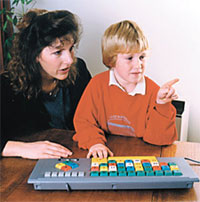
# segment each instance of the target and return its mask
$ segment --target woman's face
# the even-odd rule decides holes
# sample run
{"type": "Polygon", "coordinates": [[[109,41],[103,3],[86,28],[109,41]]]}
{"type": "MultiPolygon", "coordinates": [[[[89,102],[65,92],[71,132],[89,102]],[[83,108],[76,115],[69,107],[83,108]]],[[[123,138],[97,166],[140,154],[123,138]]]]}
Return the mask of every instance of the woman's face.
{"type": "Polygon", "coordinates": [[[41,70],[42,78],[45,79],[54,79],[63,80],[67,78],[70,68],[73,62],[74,52],[74,43],[70,41],[67,40],[61,41],[57,38],[54,43],[50,46],[45,47],[37,58],[37,62],[39,62],[42,68],[41,70]]]}

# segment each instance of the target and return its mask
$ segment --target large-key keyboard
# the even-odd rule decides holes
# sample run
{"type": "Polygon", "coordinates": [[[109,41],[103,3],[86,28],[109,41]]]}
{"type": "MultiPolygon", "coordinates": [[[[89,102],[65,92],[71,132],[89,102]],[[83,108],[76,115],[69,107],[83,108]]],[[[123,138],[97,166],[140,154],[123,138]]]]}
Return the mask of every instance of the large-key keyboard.
{"type": "Polygon", "coordinates": [[[68,159],[43,159],[38,161],[27,182],[34,185],[34,189],[39,190],[96,190],[141,189],[167,189],[188,188],[192,188],[194,182],[199,182],[199,179],[187,162],[183,158],[169,157],[141,156],[116,156],[102,159],[96,158],[88,159],[84,158],[68,159]]]}

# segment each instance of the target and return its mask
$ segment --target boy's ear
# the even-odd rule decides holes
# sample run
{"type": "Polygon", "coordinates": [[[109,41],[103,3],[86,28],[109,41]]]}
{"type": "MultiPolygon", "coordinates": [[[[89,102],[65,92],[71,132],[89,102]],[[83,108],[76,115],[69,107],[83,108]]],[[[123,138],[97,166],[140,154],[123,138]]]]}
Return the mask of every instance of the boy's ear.
{"type": "Polygon", "coordinates": [[[116,54],[115,56],[113,56],[109,63],[109,67],[111,68],[115,67],[117,58],[116,54]]]}

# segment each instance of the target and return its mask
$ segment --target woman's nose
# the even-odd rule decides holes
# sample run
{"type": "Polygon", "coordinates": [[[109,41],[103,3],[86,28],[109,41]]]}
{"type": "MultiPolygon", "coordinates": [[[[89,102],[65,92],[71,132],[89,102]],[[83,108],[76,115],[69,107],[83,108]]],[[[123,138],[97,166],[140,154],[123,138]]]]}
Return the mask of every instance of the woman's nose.
{"type": "Polygon", "coordinates": [[[65,51],[65,53],[63,55],[63,62],[69,66],[73,63],[73,56],[71,52],[69,51],[65,51]]]}

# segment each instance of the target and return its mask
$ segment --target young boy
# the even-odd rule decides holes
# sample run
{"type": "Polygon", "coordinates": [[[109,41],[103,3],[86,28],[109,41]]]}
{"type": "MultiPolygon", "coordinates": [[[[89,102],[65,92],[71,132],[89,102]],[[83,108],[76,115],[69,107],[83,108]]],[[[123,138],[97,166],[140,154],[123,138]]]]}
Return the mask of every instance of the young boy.
{"type": "Polygon", "coordinates": [[[148,47],[148,43],[142,31],[135,22],[129,21],[123,21],[112,25],[106,30],[102,39],[102,47],[103,63],[110,69],[95,76],[88,85],[78,105],[74,118],[74,122],[76,133],[73,139],[78,142],[79,147],[90,150],[86,158],[95,157],[106,158],[108,155],[113,156],[113,154],[106,145],[105,133],[133,137],[138,137],[149,143],[157,145],[168,145],[173,143],[177,138],[177,133],[175,123],[176,110],[171,103],[172,100],[178,98],[172,85],[176,83],[178,79],[172,80],[160,87],[148,77],[144,76],[148,47]]]}

